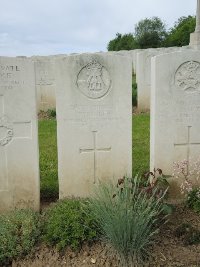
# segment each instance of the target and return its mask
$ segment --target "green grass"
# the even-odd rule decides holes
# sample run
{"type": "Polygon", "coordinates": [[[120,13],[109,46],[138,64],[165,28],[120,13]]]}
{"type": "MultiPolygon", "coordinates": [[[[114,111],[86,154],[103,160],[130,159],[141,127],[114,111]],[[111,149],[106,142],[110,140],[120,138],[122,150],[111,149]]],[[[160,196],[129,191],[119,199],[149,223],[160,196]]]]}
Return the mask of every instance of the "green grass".
{"type": "Polygon", "coordinates": [[[44,200],[53,200],[58,199],[58,173],[57,168],[58,170],[57,155],[57,149],[56,126],[56,121],[54,120],[41,120],[43,121],[39,121],[39,135],[40,157],[40,162],[41,192],[41,199],[44,200]]]}
{"type": "Polygon", "coordinates": [[[141,174],[146,171],[149,171],[150,151],[150,115],[148,114],[141,114],[133,116],[133,144],[132,148],[133,154],[133,176],[139,173],[141,174]]]}
{"type": "MultiPolygon", "coordinates": [[[[56,120],[43,120],[39,122],[39,134],[40,156],[40,165],[41,187],[41,200],[54,200],[58,198],[58,187],[57,154],[56,126],[56,120]]],[[[149,126],[150,118],[149,114],[141,114],[133,116],[133,175],[136,175],[138,173],[142,173],[149,170],[149,126]]]]}

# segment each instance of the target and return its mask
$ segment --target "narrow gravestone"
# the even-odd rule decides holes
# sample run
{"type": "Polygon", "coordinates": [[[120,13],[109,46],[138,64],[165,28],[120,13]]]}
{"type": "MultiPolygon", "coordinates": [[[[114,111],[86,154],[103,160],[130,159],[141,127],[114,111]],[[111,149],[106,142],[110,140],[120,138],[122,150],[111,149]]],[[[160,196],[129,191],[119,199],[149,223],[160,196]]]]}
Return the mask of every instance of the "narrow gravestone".
{"type": "Polygon", "coordinates": [[[54,79],[53,64],[53,55],[52,57],[48,56],[50,57],[32,57],[33,62],[35,62],[36,79],[37,99],[38,111],[46,111],[49,109],[54,109],[56,108],[55,89],[54,79]]]}
{"type": "Polygon", "coordinates": [[[132,56],[132,63],[133,73],[136,74],[137,73],[136,69],[137,65],[137,54],[140,52],[144,51],[144,49],[134,49],[136,50],[131,50],[130,52],[132,56]]]}
{"type": "Polygon", "coordinates": [[[183,48],[175,47],[171,47],[167,48],[146,49],[138,53],[137,54],[137,70],[136,75],[137,83],[138,103],[138,110],[143,111],[149,111],[150,109],[150,105],[151,85],[151,61],[152,57],[162,54],[168,53],[181,50],[183,48]]]}
{"type": "Polygon", "coordinates": [[[15,208],[22,208],[27,207],[39,210],[39,168],[38,145],[37,123],[36,108],[36,100],[35,83],[34,66],[32,62],[25,58],[12,58],[0,57],[0,211],[9,210],[15,208]]]}
{"type": "Polygon", "coordinates": [[[75,196],[84,197],[89,195],[94,185],[100,180],[104,180],[112,179],[116,181],[126,175],[131,175],[132,169],[132,145],[131,100],[131,59],[121,56],[114,56],[101,53],[97,54],[88,54],[66,57],[56,61],[56,94],[57,100],[58,146],[59,178],[60,198],[68,196],[75,196]]]}
{"type": "MultiPolygon", "coordinates": [[[[152,80],[151,103],[151,169],[155,168],[161,168],[165,174],[173,174],[173,162],[188,160],[190,165],[199,158],[200,154],[200,70],[200,56],[199,51],[189,50],[180,52],[176,52],[159,56],[152,59],[152,80]]],[[[176,197],[181,181],[174,178],[172,189],[173,189],[172,196],[176,197]]]]}
{"type": "Polygon", "coordinates": [[[150,99],[151,75],[151,58],[157,54],[159,53],[157,49],[146,49],[142,51],[141,51],[136,55],[137,59],[137,68],[136,76],[138,101],[137,99],[138,105],[138,109],[141,111],[149,111],[150,109],[150,99]]]}

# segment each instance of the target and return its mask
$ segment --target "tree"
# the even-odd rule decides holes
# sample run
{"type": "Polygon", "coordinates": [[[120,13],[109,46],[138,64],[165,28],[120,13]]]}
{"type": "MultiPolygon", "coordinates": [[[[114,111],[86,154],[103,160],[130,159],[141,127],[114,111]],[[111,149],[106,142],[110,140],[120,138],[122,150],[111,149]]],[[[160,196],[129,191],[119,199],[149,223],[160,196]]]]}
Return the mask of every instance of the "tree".
{"type": "Polygon", "coordinates": [[[152,17],[154,18],[147,18],[138,22],[135,27],[135,39],[137,43],[139,48],[154,48],[161,47],[167,35],[166,27],[164,23],[162,22],[160,18],[156,17],[152,17]]]}
{"type": "Polygon", "coordinates": [[[107,47],[108,51],[114,51],[127,50],[131,50],[137,48],[135,40],[133,36],[133,34],[129,33],[130,34],[125,34],[123,35],[119,33],[117,33],[115,38],[109,42],[107,47]]]}
{"type": "Polygon", "coordinates": [[[191,16],[186,17],[182,16],[184,17],[180,17],[176,23],[175,21],[174,27],[171,29],[165,42],[165,46],[184,46],[189,44],[190,38],[190,33],[194,32],[195,30],[196,21],[195,17],[191,16]]]}

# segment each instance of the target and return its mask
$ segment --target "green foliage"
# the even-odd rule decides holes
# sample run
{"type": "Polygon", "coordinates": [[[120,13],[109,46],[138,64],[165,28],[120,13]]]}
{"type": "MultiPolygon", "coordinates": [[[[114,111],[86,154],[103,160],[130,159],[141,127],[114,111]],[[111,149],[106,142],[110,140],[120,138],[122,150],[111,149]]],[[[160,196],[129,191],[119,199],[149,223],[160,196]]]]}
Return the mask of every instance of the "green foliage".
{"type": "Polygon", "coordinates": [[[192,209],[196,212],[200,213],[200,188],[194,188],[193,190],[189,192],[187,198],[186,202],[188,207],[192,209]]]}
{"type": "Polygon", "coordinates": [[[56,109],[48,109],[47,112],[48,117],[51,118],[56,118],[56,109]]]}
{"type": "Polygon", "coordinates": [[[73,250],[77,248],[85,241],[91,241],[95,239],[97,235],[97,229],[95,226],[94,221],[86,204],[85,206],[83,201],[75,199],[67,199],[62,201],[57,202],[54,206],[45,211],[43,215],[43,226],[44,234],[43,232],[44,241],[51,245],[55,245],[58,250],[63,250],[66,246],[70,246],[73,250]]]}
{"type": "Polygon", "coordinates": [[[162,210],[163,214],[167,215],[171,215],[175,210],[175,206],[172,204],[167,203],[163,203],[162,208],[162,210]]]}
{"type": "Polygon", "coordinates": [[[154,48],[161,47],[166,37],[167,33],[165,24],[161,21],[161,19],[157,17],[152,17],[154,18],[147,18],[138,22],[135,27],[135,39],[138,45],[138,47],[143,49],[148,48],[154,48]]]}
{"type": "Polygon", "coordinates": [[[127,50],[131,50],[137,48],[137,46],[134,38],[132,34],[131,33],[122,35],[123,34],[117,33],[115,38],[109,42],[107,47],[108,51],[114,51],[127,50]]]}
{"type": "Polygon", "coordinates": [[[22,256],[28,253],[32,249],[36,242],[40,234],[39,219],[39,215],[33,211],[27,210],[16,210],[16,211],[4,214],[0,216],[0,264],[6,264],[10,262],[14,259],[18,257],[22,256]]]}
{"type": "Polygon", "coordinates": [[[58,176],[57,165],[58,167],[57,158],[57,150],[56,127],[56,121],[54,120],[42,120],[44,121],[39,121],[39,136],[40,158],[40,166],[41,188],[41,199],[47,201],[58,199],[58,176]]]}
{"type": "Polygon", "coordinates": [[[189,45],[190,37],[190,33],[195,32],[196,18],[192,16],[187,16],[189,17],[180,17],[177,22],[175,22],[174,26],[170,31],[167,38],[166,37],[165,46],[171,47],[169,46],[184,46],[189,45]]]}
{"type": "Polygon", "coordinates": [[[156,169],[154,168],[153,172],[150,172],[144,173],[142,177],[141,178],[141,186],[143,187],[147,194],[151,196],[153,194],[156,196],[154,197],[160,198],[161,196],[165,196],[163,197],[162,208],[162,213],[166,215],[172,214],[174,210],[174,206],[164,201],[168,197],[167,192],[170,185],[168,181],[169,178],[171,178],[171,175],[167,175],[163,174],[162,170],[158,168],[156,169]]]}
{"type": "Polygon", "coordinates": [[[136,77],[137,76],[133,75],[132,82],[132,106],[137,106],[137,88],[136,77]]]}
{"type": "Polygon", "coordinates": [[[180,17],[177,22],[175,22],[173,27],[168,31],[166,30],[166,26],[159,17],[146,18],[138,22],[135,26],[135,30],[134,34],[131,33],[123,35],[119,33],[116,34],[116,38],[110,41],[107,47],[109,51],[130,50],[139,48],[141,49],[152,48],[178,46],[185,46],[189,44],[190,38],[190,33],[195,32],[196,18],[190,15],[186,17],[180,17]]]}
{"type": "Polygon", "coordinates": [[[135,32],[134,36],[132,33],[121,35],[123,34],[117,33],[115,38],[109,42],[107,47],[108,51],[130,50],[136,49],[139,48],[154,48],[161,47],[167,35],[166,27],[164,23],[162,22],[160,18],[156,17],[152,17],[154,18],[147,18],[138,22],[135,27],[135,32]]]}
{"type": "Polygon", "coordinates": [[[93,215],[101,228],[102,235],[106,242],[110,244],[120,259],[122,266],[133,266],[133,261],[140,263],[148,253],[148,248],[152,241],[154,236],[158,231],[157,224],[159,216],[162,210],[160,198],[156,199],[154,192],[150,197],[144,190],[140,190],[140,181],[137,177],[133,179],[126,178],[118,180],[118,186],[111,184],[100,184],[95,192],[95,196],[88,201],[93,215]]]}
{"type": "MultiPolygon", "coordinates": [[[[169,186],[168,178],[172,178],[171,177],[170,175],[164,175],[161,169],[157,168],[157,169],[154,168],[153,172],[148,172],[143,175],[141,181],[147,193],[152,194],[152,193],[156,188],[157,193],[155,194],[159,197],[162,196],[169,186]]],[[[166,194],[165,195],[166,197],[166,194]]]]}

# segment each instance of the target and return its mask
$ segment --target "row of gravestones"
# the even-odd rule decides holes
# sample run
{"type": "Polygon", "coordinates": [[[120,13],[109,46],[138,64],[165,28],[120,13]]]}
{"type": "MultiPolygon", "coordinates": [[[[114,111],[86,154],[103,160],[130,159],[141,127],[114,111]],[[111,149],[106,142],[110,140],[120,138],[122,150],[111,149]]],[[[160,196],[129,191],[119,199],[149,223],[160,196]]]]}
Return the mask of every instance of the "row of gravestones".
{"type": "MultiPolygon", "coordinates": [[[[56,55],[52,56],[34,56],[30,58],[34,63],[35,64],[36,78],[37,100],[37,108],[38,112],[42,111],[46,111],[49,109],[56,109],[56,84],[55,80],[54,63],[57,58],[60,58],[67,57],[67,55],[56,55]]],[[[133,63],[133,68],[134,70],[135,60],[136,59],[135,54],[136,50],[131,50],[133,51],[125,51],[113,52],[101,53],[99,54],[112,55],[122,55],[130,57],[130,58],[133,63]]],[[[79,55],[77,54],[70,54],[73,55],[79,55]]]]}
{"type": "MultiPolygon", "coordinates": [[[[103,53],[66,56],[58,56],[53,63],[53,71],[55,79],[56,91],[58,156],[59,193],[60,198],[68,196],[77,196],[84,197],[89,195],[93,186],[100,180],[106,180],[110,178],[116,180],[124,175],[131,176],[132,164],[131,84],[132,80],[132,60],[128,57],[103,53]]],[[[31,59],[23,58],[8,58],[0,57],[0,210],[6,210],[18,207],[31,207],[39,210],[39,168],[38,145],[37,112],[37,98],[35,82],[35,64],[31,59]]],[[[182,49],[181,51],[162,54],[153,57],[151,62],[151,168],[159,166],[165,173],[171,174],[173,170],[173,162],[184,159],[197,158],[200,150],[200,55],[198,50],[188,49],[182,49]]],[[[176,194],[176,186],[182,181],[175,181],[173,188],[176,194]]]]}
{"type": "MultiPolygon", "coordinates": [[[[59,193],[60,198],[71,196],[85,197],[89,195],[93,186],[100,180],[106,180],[110,178],[117,180],[125,174],[131,176],[132,164],[131,82],[131,78],[132,61],[126,57],[100,54],[86,54],[74,56],[60,57],[54,61],[53,71],[55,79],[56,89],[58,157],[59,193]]],[[[40,199],[39,158],[37,116],[37,99],[35,77],[35,63],[29,58],[14,58],[0,57],[0,211],[18,208],[31,207],[38,211],[40,199]]]]}
{"type": "MultiPolygon", "coordinates": [[[[139,111],[145,111],[150,110],[150,99],[151,77],[151,58],[157,55],[171,52],[175,51],[179,51],[183,49],[187,49],[190,47],[179,48],[181,47],[172,47],[168,48],[142,49],[137,49],[128,51],[108,52],[104,54],[111,55],[121,55],[126,56],[131,58],[132,64],[132,71],[136,74],[138,91],[138,107],[139,111]]],[[[30,58],[35,64],[36,76],[37,98],[37,107],[38,111],[46,111],[49,109],[56,109],[56,98],[55,93],[56,89],[54,69],[54,63],[55,59],[60,57],[64,57],[67,55],[58,55],[54,56],[34,56],[30,58]]]]}

